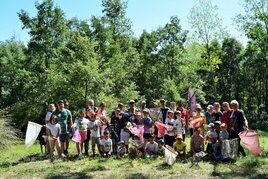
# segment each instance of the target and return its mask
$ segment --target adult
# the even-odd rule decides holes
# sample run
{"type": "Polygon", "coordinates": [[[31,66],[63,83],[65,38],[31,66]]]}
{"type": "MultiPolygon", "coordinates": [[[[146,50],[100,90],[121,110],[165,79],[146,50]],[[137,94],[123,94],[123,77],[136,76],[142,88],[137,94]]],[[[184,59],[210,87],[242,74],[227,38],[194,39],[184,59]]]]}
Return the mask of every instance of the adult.
{"type": "Polygon", "coordinates": [[[45,119],[45,124],[49,124],[50,123],[50,119],[52,114],[55,110],[56,109],[54,104],[52,103],[48,105],[48,108],[45,119]]]}
{"type": "Polygon", "coordinates": [[[98,109],[95,105],[94,100],[90,99],[88,102],[87,107],[87,109],[89,109],[96,113],[98,109]]]}
{"type": "Polygon", "coordinates": [[[231,107],[233,110],[233,111],[230,117],[230,126],[231,128],[230,133],[230,137],[231,139],[236,138],[238,138],[238,154],[240,154],[241,153],[245,158],[246,154],[243,148],[240,143],[241,140],[239,136],[239,133],[248,128],[248,123],[243,111],[240,108],[239,110],[239,105],[238,101],[234,100],[232,100],[231,103],[231,107]]]}
{"type": "Polygon", "coordinates": [[[212,121],[215,123],[217,121],[221,121],[222,116],[221,107],[219,102],[215,102],[213,106],[214,108],[214,113],[213,111],[214,119],[216,120],[212,121]]]}
{"type": "MultiPolygon", "coordinates": [[[[163,121],[162,113],[159,108],[157,103],[153,103],[153,107],[149,110],[149,115],[155,124],[156,120],[157,121],[162,123],[163,121]]],[[[158,133],[158,130],[156,126],[154,124],[152,128],[152,132],[156,137],[158,133]]]]}
{"type": "Polygon", "coordinates": [[[201,135],[204,136],[204,127],[203,123],[204,124],[206,119],[202,112],[202,109],[200,104],[196,104],[196,112],[195,112],[190,120],[192,124],[190,130],[190,136],[194,135],[193,134],[193,132],[195,128],[199,128],[200,132],[201,135]],[[193,125],[194,124],[196,125],[193,125]]]}
{"type": "Polygon", "coordinates": [[[171,102],[170,103],[170,110],[171,110],[175,113],[177,109],[176,104],[177,103],[173,101],[171,102]]]}
{"type": "Polygon", "coordinates": [[[135,101],[134,100],[130,100],[129,103],[129,107],[127,111],[126,112],[130,115],[132,116],[133,114],[134,116],[137,110],[135,105],[135,101]]]}
{"type": "Polygon", "coordinates": [[[160,110],[162,113],[163,122],[165,125],[165,121],[166,119],[167,113],[169,110],[168,106],[167,108],[166,105],[166,101],[163,99],[161,99],[160,102],[160,110]]]}
{"type": "Polygon", "coordinates": [[[106,107],[105,102],[101,102],[96,113],[96,119],[98,119],[102,116],[106,116],[105,105],[106,107]]]}
{"type": "Polygon", "coordinates": [[[214,108],[213,105],[208,105],[207,107],[207,111],[205,113],[206,120],[207,124],[214,123],[215,119],[213,108],[214,108]]]}
{"type": "Polygon", "coordinates": [[[67,108],[66,110],[64,106],[64,102],[63,100],[59,100],[57,105],[57,109],[51,114],[57,116],[58,120],[59,125],[60,123],[61,129],[60,139],[61,147],[61,151],[63,155],[62,155],[63,157],[68,154],[67,142],[68,142],[70,131],[71,131],[73,122],[72,121],[72,117],[71,113],[67,108]]]}
{"type": "Polygon", "coordinates": [[[143,117],[144,132],[143,136],[145,144],[146,144],[149,139],[150,139],[152,131],[153,121],[149,116],[149,111],[147,108],[142,111],[143,113],[144,119],[143,117]]]}
{"type": "Polygon", "coordinates": [[[229,133],[230,129],[230,117],[233,111],[230,107],[229,103],[227,102],[223,102],[222,105],[224,111],[223,113],[222,120],[221,122],[226,124],[227,130],[229,133]]]}
{"type": "Polygon", "coordinates": [[[177,111],[180,111],[181,113],[181,119],[182,117],[185,121],[184,126],[186,131],[184,132],[187,132],[189,124],[189,114],[187,109],[183,107],[183,101],[181,100],[179,100],[178,103],[177,111]]]}
{"type": "MultiPolygon", "coordinates": [[[[49,129],[50,121],[52,114],[55,110],[56,109],[54,104],[52,103],[48,105],[48,109],[45,117],[46,131],[46,135],[49,136],[49,129]]],[[[50,153],[50,149],[49,142],[46,142],[46,146],[48,151],[48,153],[50,153]]]]}

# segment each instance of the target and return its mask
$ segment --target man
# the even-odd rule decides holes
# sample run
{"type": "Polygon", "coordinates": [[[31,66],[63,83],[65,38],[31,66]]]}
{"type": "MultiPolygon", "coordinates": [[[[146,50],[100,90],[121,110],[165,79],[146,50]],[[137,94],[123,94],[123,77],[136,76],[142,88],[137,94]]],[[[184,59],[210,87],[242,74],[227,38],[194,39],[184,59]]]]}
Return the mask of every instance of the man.
{"type": "Polygon", "coordinates": [[[135,105],[135,101],[134,100],[130,100],[129,103],[129,108],[126,112],[130,115],[135,115],[136,109],[135,105]]]}
{"type": "Polygon", "coordinates": [[[161,99],[160,102],[160,109],[162,113],[163,121],[164,125],[165,124],[165,120],[166,118],[167,112],[169,109],[170,108],[166,107],[166,101],[163,99],[161,99]]]}
{"type": "Polygon", "coordinates": [[[59,107],[53,113],[53,115],[56,115],[58,119],[58,123],[60,124],[61,128],[60,140],[61,146],[61,151],[63,155],[63,157],[68,154],[68,150],[67,145],[69,137],[70,132],[72,127],[73,122],[72,121],[72,116],[70,111],[64,107],[64,102],[63,100],[59,100],[57,106],[59,107]]]}

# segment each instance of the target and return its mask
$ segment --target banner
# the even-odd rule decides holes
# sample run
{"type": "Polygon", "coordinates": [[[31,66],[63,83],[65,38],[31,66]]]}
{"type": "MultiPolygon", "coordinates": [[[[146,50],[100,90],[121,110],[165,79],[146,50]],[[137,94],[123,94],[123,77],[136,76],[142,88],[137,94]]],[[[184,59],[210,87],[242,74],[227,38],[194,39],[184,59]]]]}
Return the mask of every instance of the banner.
{"type": "Polygon", "coordinates": [[[31,147],[29,146],[33,145],[39,134],[41,130],[41,128],[42,126],[36,123],[29,121],[28,122],[27,129],[25,139],[25,143],[26,147],[31,147]]]}
{"type": "Polygon", "coordinates": [[[140,140],[143,140],[144,126],[140,125],[138,126],[132,126],[128,127],[129,131],[133,134],[139,136],[140,140]]]}
{"type": "Polygon", "coordinates": [[[189,87],[188,92],[188,100],[190,104],[190,116],[192,116],[194,111],[195,111],[196,105],[196,94],[194,90],[193,91],[192,87],[189,87]]]}
{"type": "Polygon", "coordinates": [[[73,141],[77,143],[80,143],[81,141],[81,136],[78,129],[77,130],[76,129],[72,138],[72,142],[73,141]]]}
{"type": "Polygon", "coordinates": [[[236,159],[238,152],[238,138],[230,140],[223,140],[221,146],[221,152],[224,158],[227,158],[236,159]]]}
{"type": "Polygon", "coordinates": [[[157,121],[156,120],[155,124],[158,130],[158,136],[159,138],[164,136],[165,134],[165,124],[161,123],[157,121]]]}
{"type": "Polygon", "coordinates": [[[257,131],[253,130],[246,130],[241,132],[240,131],[239,135],[241,139],[241,140],[247,149],[251,152],[252,152],[253,155],[256,156],[256,157],[261,155],[261,153],[259,141],[259,136],[257,131]]]}

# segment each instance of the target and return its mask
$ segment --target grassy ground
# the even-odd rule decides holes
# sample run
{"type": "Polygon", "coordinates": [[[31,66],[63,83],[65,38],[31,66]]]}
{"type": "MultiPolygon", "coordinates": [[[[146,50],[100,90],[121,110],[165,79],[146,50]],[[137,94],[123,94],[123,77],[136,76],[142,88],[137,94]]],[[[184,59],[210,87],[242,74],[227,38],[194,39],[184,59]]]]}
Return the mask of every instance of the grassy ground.
{"type": "Polygon", "coordinates": [[[0,161],[0,177],[7,178],[23,178],[27,177],[44,178],[103,178],[136,178],[140,179],[145,178],[214,178],[268,178],[268,133],[262,133],[260,140],[263,154],[261,157],[257,158],[248,153],[248,157],[245,159],[239,159],[233,163],[211,162],[203,161],[193,166],[189,160],[184,162],[178,161],[172,166],[164,165],[164,158],[150,159],[120,159],[108,158],[110,159],[96,157],[94,158],[84,158],[81,160],[76,160],[75,144],[71,143],[70,150],[71,155],[65,161],[56,160],[52,163],[47,159],[45,155],[40,154],[39,144],[36,144],[26,149],[22,142],[19,142],[15,145],[5,150],[1,150],[0,161]]]}

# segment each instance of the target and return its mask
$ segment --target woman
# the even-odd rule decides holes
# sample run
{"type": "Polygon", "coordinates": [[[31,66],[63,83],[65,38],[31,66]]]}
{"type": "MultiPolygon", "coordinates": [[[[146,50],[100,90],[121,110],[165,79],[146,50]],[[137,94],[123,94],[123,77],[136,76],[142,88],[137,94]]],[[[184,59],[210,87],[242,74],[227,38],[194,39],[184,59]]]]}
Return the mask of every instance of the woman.
{"type": "Polygon", "coordinates": [[[244,150],[240,143],[241,140],[239,136],[239,133],[244,130],[247,130],[248,126],[248,123],[243,111],[240,109],[239,108],[239,104],[236,100],[232,100],[231,103],[231,107],[233,110],[233,111],[230,117],[230,137],[231,139],[236,138],[238,138],[238,154],[240,154],[241,153],[244,158],[246,155],[244,150]]]}

